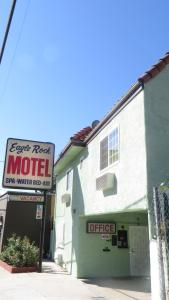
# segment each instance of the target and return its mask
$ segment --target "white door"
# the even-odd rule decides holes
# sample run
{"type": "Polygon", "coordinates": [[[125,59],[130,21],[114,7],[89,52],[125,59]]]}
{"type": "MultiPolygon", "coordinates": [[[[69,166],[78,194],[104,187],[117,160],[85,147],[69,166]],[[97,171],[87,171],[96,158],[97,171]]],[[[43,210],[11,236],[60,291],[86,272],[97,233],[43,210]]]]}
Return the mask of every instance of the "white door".
{"type": "Polygon", "coordinates": [[[150,273],[149,249],[149,242],[148,227],[144,226],[130,226],[129,229],[129,237],[130,257],[130,270],[131,276],[148,276],[150,273]]]}

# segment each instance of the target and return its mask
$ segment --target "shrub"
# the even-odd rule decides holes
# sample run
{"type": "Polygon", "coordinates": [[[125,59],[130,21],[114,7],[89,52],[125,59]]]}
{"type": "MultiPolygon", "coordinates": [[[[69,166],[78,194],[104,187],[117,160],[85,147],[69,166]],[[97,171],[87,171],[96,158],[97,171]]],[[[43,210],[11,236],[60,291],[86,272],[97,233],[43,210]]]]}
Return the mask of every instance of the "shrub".
{"type": "Polygon", "coordinates": [[[39,257],[39,250],[37,246],[36,247],[34,242],[30,242],[29,238],[25,236],[23,239],[15,234],[14,234],[7,240],[7,244],[4,248],[0,255],[0,259],[10,265],[18,267],[34,266],[37,264],[39,257]]]}

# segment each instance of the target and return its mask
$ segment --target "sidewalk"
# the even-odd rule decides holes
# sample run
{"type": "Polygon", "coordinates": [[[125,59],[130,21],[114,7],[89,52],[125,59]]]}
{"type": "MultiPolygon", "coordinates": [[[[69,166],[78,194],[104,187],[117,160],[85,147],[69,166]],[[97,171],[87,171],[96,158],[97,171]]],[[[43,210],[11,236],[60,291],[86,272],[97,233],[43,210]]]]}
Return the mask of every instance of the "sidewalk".
{"type": "Polygon", "coordinates": [[[102,279],[82,280],[73,278],[52,262],[43,262],[43,273],[33,273],[11,274],[1,268],[0,269],[0,300],[144,300],[151,300],[150,293],[142,292],[143,287],[137,279],[132,280],[102,279]]]}

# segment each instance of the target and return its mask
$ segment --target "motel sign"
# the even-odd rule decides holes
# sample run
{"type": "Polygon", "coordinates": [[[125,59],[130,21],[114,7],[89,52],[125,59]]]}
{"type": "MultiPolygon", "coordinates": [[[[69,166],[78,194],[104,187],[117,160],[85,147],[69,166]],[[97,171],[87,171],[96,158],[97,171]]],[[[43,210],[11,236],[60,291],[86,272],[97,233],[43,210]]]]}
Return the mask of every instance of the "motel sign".
{"type": "Polygon", "coordinates": [[[54,159],[54,144],[50,143],[46,143],[33,141],[24,140],[9,138],[7,141],[5,162],[3,178],[3,187],[13,188],[17,188],[45,190],[50,190],[52,187],[52,182],[54,159]]]}

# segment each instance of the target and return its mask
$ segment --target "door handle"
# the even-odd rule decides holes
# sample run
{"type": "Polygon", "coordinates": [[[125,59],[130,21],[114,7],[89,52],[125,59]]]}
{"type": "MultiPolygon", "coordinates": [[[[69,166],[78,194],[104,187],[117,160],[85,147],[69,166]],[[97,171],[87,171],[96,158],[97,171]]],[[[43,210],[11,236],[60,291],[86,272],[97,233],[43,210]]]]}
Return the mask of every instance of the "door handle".
{"type": "Polygon", "coordinates": [[[132,254],[136,253],[135,252],[134,249],[131,249],[130,252],[132,254]]]}

